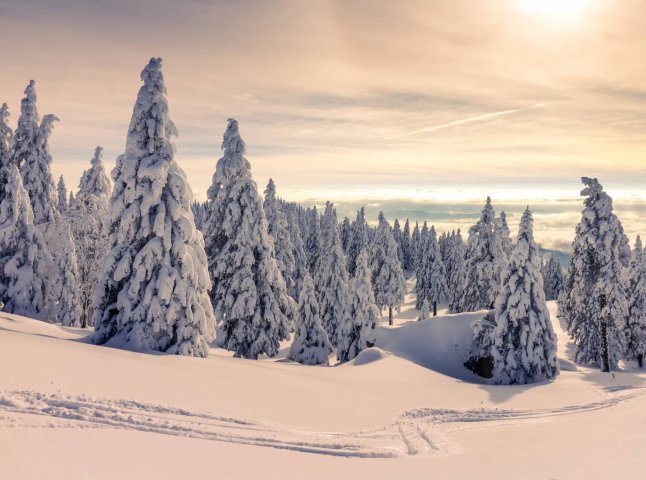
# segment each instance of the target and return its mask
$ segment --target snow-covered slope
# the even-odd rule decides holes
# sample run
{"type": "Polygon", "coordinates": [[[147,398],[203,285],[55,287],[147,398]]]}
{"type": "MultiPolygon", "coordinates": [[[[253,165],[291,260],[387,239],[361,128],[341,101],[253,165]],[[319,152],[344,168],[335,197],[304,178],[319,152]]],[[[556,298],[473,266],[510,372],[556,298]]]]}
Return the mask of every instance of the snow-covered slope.
{"type": "Polygon", "coordinates": [[[337,367],[308,367],[285,360],[286,342],[279,359],[244,360],[232,358],[228,352],[213,348],[208,359],[137,353],[92,345],[86,339],[88,331],[62,327],[0,313],[0,427],[0,478],[190,478],[208,474],[223,478],[377,478],[477,477],[516,478],[592,478],[606,474],[607,478],[639,478],[646,465],[640,450],[645,437],[646,403],[642,388],[644,375],[632,367],[611,376],[581,367],[571,372],[567,339],[557,320],[554,325],[559,339],[559,356],[564,370],[554,382],[530,386],[497,387],[486,384],[461,366],[470,341],[470,323],[478,314],[444,315],[416,323],[416,312],[404,309],[393,327],[378,327],[378,346],[363,352],[353,361],[337,367]]]}

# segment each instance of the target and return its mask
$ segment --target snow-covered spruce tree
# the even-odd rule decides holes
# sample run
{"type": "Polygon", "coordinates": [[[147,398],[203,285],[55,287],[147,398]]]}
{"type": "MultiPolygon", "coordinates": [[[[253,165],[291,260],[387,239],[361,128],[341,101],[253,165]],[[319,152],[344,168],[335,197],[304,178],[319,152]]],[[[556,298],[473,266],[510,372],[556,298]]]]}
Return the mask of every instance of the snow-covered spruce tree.
{"type": "Polygon", "coordinates": [[[557,258],[553,255],[549,255],[542,265],[542,274],[544,282],[544,287],[546,300],[557,300],[563,288],[564,283],[563,272],[562,268],[557,258]]]}
{"type": "Polygon", "coordinates": [[[462,296],[457,309],[450,311],[454,313],[491,309],[499,289],[499,283],[497,273],[499,269],[496,254],[496,245],[494,229],[495,215],[491,203],[491,199],[487,196],[487,201],[478,222],[469,229],[469,237],[467,243],[465,257],[465,284],[462,296]]]}
{"type": "Polygon", "coordinates": [[[397,255],[403,270],[404,268],[404,256],[403,251],[402,238],[403,234],[402,233],[400,224],[398,219],[395,219],[393,226],[393,237],[397,246],[397,255]]]}
{"type": "Polygon", "coordinates": [[[407,218],[403,230],[401,240],[402,250],[404,263],[403,264],[403,268],[404,272],[408,272],[412,271],[411,246],[411,237],[410,224],[407,218]]]}
{"type": "MultiPolygon", "coordinates": [[[[71,231],[69,223],[66,218],[59,217],[56,224],[47,229],[47,242],[51,250],[56,244],[62,248],[52,257],[58,274],[55,290],[57,321],[63,325],[77,327],[82,326],[83,311],[79,292],[80,288],[76,246],[71,231]]],[[[92,268],[97,269],[96,263],[92,268]]]]}
{"type": "Polygon", "coordinates": [[[328,340],[328,336],[321,323],[319,305],[316,298],[314,286],[311,276],[306,272],[299,300],[296,317],[296,326],[293,343],[290,348],[288,358],[302,364],[311,365],[329,365],[329,355],[332,350],[332,346],[328,340]]]}
{"type": "Polygon", "coordinates": [[[423,226],[420,231],[418,246],[416,265],[417,265],[417,276],[419,276],[421,269],[425,268],[424,265],[424,257],[426,254],[426,243],[429,238],[429,232],[428,225],[426,221],[424,221],[423,226]]]}
{"type": "Polygon", "coordinates": [[[449,311],[454,312],[459,310],[459,305],[464,287],[465,277],[465,248],[460,229],[456,233],[452,233],[450,240],[449,261],[447,265],[447,286],[449,306],[449,311]]]}
{"type": "Polygon", "coordinates": [[[504,385],[533,383],[552,379],[558,374],[559,368],[556,353],[556,341],[545,299],[541,271],[541,256],[533,235],[533,217],[528,207],[522,217],[519,228],[518,239],[503,273],[500,292],[496,298],[495,311],[495,327],[492,334],[493,379],[495,383],[504,385]]]}
{"type": "Polygon", "coordinates": [[[644,259],[641,239],[638,235],[632,255],[629,271],[629,287],[628,291],[629,301],[629,313],[627,321],[626,330],[627,343],[626,348],[626,358],[632,360],[637,360],[639,368],[643,367],[644,360],[644,356],[646,352],[646,262],[644,259]]]}
{"type": "Polygon", "coordinates": [[[417,221],[411,235],[410,251],[408,263],[408,270],[411,272],[417,272],[421,235],[419,225],[417,221]]]}
{"type": "MultiPolygon", "coordinates": [[[[77,199],[69,205],[68,215],[77,253],[79,295],[82,311],[80,326],[84,328],[92,324],[93,316],[93,295],[97,285],[100,272],[96,265],[103,265],[109,246],[108,238],[104,233],[104,223],[107,219],[111,188],[110,181],[105,171],[102,161],[102,147],[97,146],[89,169],[85,170],[80,181],[77,199]]],[[[124,158],[120,158],[117,163],[122,164],[124,158]]]]}
{"type": "Polygon", "coordinates": [[[392,232],[383,212],[379,212],[379,224],[377,228],[371,256],[372,283],[376,304],[380,311],[384,308],[388,308],[389,324],[393,325],[393,309],[398,309],[404,301],[406,290],[406,283],[397,254],[397,245],[393,237],[392,232]]]}
{"type": "Polygon", "coordinates": [[[175,149],[172,139],[178,133],[170,117],[160,58],[152,58],[140,75],[144,85],[139,90],[128,131],[125,155],[119,158],[113,173],[114,184],[106,226],[110,248],[105,258],[94,297],[94,343],[103,344],[114,338],[128,342],[135,348],[161,351],[173,354],[207,357],[209,353],[208,343],[213,337],[215,320],[208,294],[210,283],[202,234],[196,229],[191,209],[192,193],[184,173],[174,159],[175,149]]]}
{"type": "Polygon", "coordinates": [[[337,357],[341,362],[349,361],[354,358],[363,350],[375,345],[375,331],[379,318],[379,311],[375,303],[371,285],[371,272],[368,266],[368,254],[363,250],[357,258],[357,263],[355,270],[355,276],[350,279],[349,286],[349,297],[348,310],[338,330],[337,357]]]}
{"type": "Polygon", "coordinates": [[[420,315],[418,319],[418,321],[428,320],[429,318],[430,313],[430,309],[428,301],[429,300],[425,298],[423,302],[422,301],[422,306],[420,310],[420,315]]]}
{"type": "Polygon", "coordinates": [[[285,282],[276,262],[273,240],[269,234],[261,198],[251,175],[251,165],[245,157],[245,144],[240,136],[238,122],[229,118],[222,145],[224,156],[218,160],[212,184],[208,191],[210,202],[209,216],[205,226],[206,248],[213,287],[211,294],[212,301],[218,321],[217,344],[234,352],[235,356],[256,359],[263,354],[274,356],[279,352],[279,341],[289,338],[289,325],[294,313],[293,300],[288,296],[285,282]]]}
{"type": "MultiPolygon", "coordinates": [[[[24,187],[29,195],[34,217],[34,223],[39,226],[44,224],[55,223],[58,201],[56,189],[50,168],[52,159],[49,149],[48,141],[54,122],[59,120],[53,115],[45,115],[41,123],[37,112],[35,83],[32,79],[26,88],[24,97],[21,101],[21,113],[15,134],[14,153],[14,162],[19,168],[23,181],[24,187]]],[[[40,227],[43,232],[45,227],[40,227]]]]}
{"type": "Polygon", "coordinates": [[[276,261],[287,287],[288,294],[294,299],[299,299],[296,287],[296,268],[292,242],[286,216],[276,197],[276,188],[273,179],[270,179],[266,188],[263,207],[268,223],[269,232],[274,242],[276,261]]]}
{"type": "Polygon", "coordinates": [[[54,267],[45,242],[40,231],[34,224],[28,195],[22,184],[22,179],[15,165],[10,163],[0,168],[0,301],[3,311],[51,322],[54,318],[53,285],[50,280],[50,273],[54,267]]]}
{"type": "Polygon", "coordinates": [[[295,298],[299,298],[306,272],[308,274],[307,261],[307,257],[304,248],[296,211],[292,209],[287,212],[289,233],[293,249],[293,254],[295,263],[294,280],[294,290],[295,298]]]}
{"type": "Polygon", "coordinates": [[[502,210],[499,217],[495,221],[496,248],[498,249],[498,255],[501,272],[505,268],[507,260],[511,254],[513,247],[510,231],[507,221],[506,213],[502,210]]]}
{"type": "Polygon", "coordinates": [[[369,251],[368,225],[365,219],[365,210],[363,206],[357,213],[356,220],[352,223],[351,237],[347,255],[347,265],[350,276],[354,276],[356,267],[356,260],[361,251],[369,251]]]}
{"type": "Polygon", "coordinates": [[[69,193],[68,208],[72,207],[73,206],[75,202],[75,198],[73,193],[71,190],[69,193]]]}
{"type": "Polygon", "coordinates": [[[446,272],[442,258],[436,232],[434,226],[431,226],[426,240],[424,243],[424,251],[420,259],[420,266],[416,287],[416,308],[421,310],[424,300],[428,300],[429,304],[435,307],[447,297],[446,272]]]}
{"type": "Polygon", "coordinates": [[[58,200],[58,209],[61,214],[65,214],[68,208],[68,200],[67,189],[64,181],[64,177],[61,175],[58,182],[57,186],[58,200]]]}
{"type": "Polygon", "coordinates": [[[44,320],[51,320],[53,315],[52,286],[49,273],[53,269],[52,260],[40,231],[33,223],[33,215],[28,195],[22,184],[22,179],[17,168],[13,163],[12,132],[6,121],[9,115],[7,104],[0,106],[0,303],[2,311],[44,320]]]}
{"type": "Polygon", "coordinates": [[[78,289],[75,246],[66,221],[62,218],[58,209],[59,203],[58,195],[50,167],[52,158],[49,147],[49,140],[54,122],[59,120],[53,115],[45,115],[40,123],[37,110],[35,84],[33,79],[25,90],[25,96],[21,101],[21,112],[15,137],[13,161],[19,168],[25,189],[28,193],[34,217],[34,223],[40,230],[53,258],[54,268],[48,273],[53,279],[53,294],[57,310],[56,317],[66,325],[77,325],[80,320],[79,314],[80,310],[76,293],[78,289]]]}
{"type": "Polygon", "coordinates": [[[307,261],[308,271],[314,276],[321,252],[321,238],[320,217],[316,205],[312,208],[307,210],[307,230],[308,234],[305,240],[305,250],[307,257],[307,261]]]}
{"type": "Polygon", "coordinates": [[[603,372],[616,367],[619,359],[623,357],[625,350],[625,327],[628,314],[625,267],[623,262],[625,239],[620,221],[613,212],[612,200],[596,179],[581,177],[585,187],[580,194],[585,197],[581,221],[577,226],[564,292],[564,311],[560,312],[568,326],[568,331],[576,346],[575,359],[580,363],[600,366],[603,372]]]}
{"type": "Polygon", "coordinates": [[[343,249],[345,254],[347,255],[350,243],[352,232],[350,219],[346,216],[340,226],[340,236],[343,249]]]}
{"type": "Polygon", "coordinates": [[[332,203],[328,202],[322,219],[321,236],[321,248],[324,253],[320,256],[315,272],[315,277],[317,296],[319,302],[321,318],[324,327],[332,344],[336,346],[338,338],[337,333],[338,328],[347,312],[348,302],[348,274],[346,268],[346,259],[342,249],[338,228],[337,218],[332,203]]]}

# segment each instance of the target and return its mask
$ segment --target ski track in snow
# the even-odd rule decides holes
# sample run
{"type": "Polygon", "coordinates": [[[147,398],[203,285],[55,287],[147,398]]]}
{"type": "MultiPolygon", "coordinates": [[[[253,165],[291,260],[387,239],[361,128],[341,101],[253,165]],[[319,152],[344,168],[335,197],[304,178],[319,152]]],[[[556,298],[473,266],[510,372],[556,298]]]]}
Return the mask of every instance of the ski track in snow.
{"type": "Polygon", "coordinates": [[[511,420],[519,421],[582,413],[607,408],[642,395],[644,387],[621,386],[604,388],[599,391],[608,397],[592,403],[549,409],[523,410],[483,408],[479,409],[466,409],[420,408],[406,411],[387,427],[375,430],[345,433],[305,431],[183,409],[128,400],[100,399],[85,395],[76,396],[60,394],[49,394],[23,390],[0,393],[0,428],[109,428],[139,431],[280,449],[316,454],[350,457],[375,458],[388,458],[406,456],[426,456],[446,452],[451,446],[440,427],[451,424],[499,424],[511,420]]]}

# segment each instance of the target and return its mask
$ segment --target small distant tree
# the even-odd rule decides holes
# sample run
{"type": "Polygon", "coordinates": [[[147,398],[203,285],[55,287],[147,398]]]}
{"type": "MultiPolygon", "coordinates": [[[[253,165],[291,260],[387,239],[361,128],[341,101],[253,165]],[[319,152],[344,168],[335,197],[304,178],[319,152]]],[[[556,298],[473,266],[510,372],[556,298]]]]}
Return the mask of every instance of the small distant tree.
{"type": "Polygon", "coordinates": [[[563,289],[564,283],[563,270],[557,258],[553,255],[549,255],[547,259],[544,262],[542,268],[542,274],[544,281],[544,285],[546,300],[557,300],[563,289]]]}
{"type": "Polygon", "coordinates": [[[288,358],[297,362],[308,365],[329,365],[329,355],[332,351],[332,347],[328,339],[327,333],[321,324],[319,305],[316,298],[313,282],[308,272],[303,281],[303,286],[300,295],[296,317],[296,329],[293,342],[290,348],[288,358]]]}
{"type": "Polygon", "coordinates": [[[355,276],[350,279],[349,286],[349,298],[348,311],[342,324],[338,329],[337,358],[342,362],[348,361],[354,358],[363,350],[375,345],[375,329],[379,320],[379,311],[375,303],[370,280],[371,273],[368,264],[368,257],[366,252],[360,252],[355,270],[355,276]]]}
{"type": "Polygon", "coordinates": [[[421,257],[420,272],[417,280],[416,289],[417,297],[416,308],[421,309],[424,299],[428,300],[429,304],[434,306],[434,312],[438,303],[442,302],[447,297],[446,272],[444,264],[442,260],[439,244],[434,226],[432,226],[428,234],[428,238],[424,244],[425,251],[421,257]]]}
{"type": "Polygon", "coordinates": [[[288,292],[293,299],[299,298],[296,291],[296,268],[294,254],[294,248],[292,243],[286,216],[276,196],[276,187],[273,179],[270,179],[265,191],[265,195],[263,207],[268,223],[269,232],[274,242],[276,261],[279,269],[286,283],[288,292]]]}
{"type": "Polygon", "coordinates": [[[68,201],[67,193],[67,189],[64,181],[64,177],[61,175],[58,182],[57,186],[58,200],[58,209],[61,214],[65,214],[67,210],[68,206],[67,199],[68,201]]]}
{"type": "Polygon", "coordinates": [[[419,321],[428,320],[429,318],[430,311],[429,310],[429,304],[428,299],[425,298],[423,302],[422,303],[422,308],[421,306],[419,321]]]}
{"type": "Polygon", "coordinates": [[[636,360],[640,368],[642,368],[646,351],[646,262],[644,259],[641,238],[637,236],[628,273],[629,277],[629,287],[628,291],[629,311],[626,328],[626,357],[630,360],[636,360]]]}
{"type": "Polygon", "coordinates": [[[357,258],[361,251],[369,251],[370,242],[369,241],[368,226],[365,217],[365,210],[363,206],[357,213],[356,220],[352,223],[351,238],[347,255],[347,266],[349,274],[351,277],[355,275],[356,262],[357,258]]]}
{"type": "Polygon", "coordinates": [[[465,248],[460,229],[458,229],[456,233],[452,233],[450,240],[450,245],[447,266],[447,286],[449,301],[449,312],[455,312],[459,310],[459,305],[464,287],[465,277],[465,264],[464,260],[465,252],[465,248]]]}
{"type": "Polygon", "coordinates": [[[373,289],[376,303],[380,311],[384,308],[388,308],[389,324],[393,325],[393,309],[399,309],[404,300],[406,292],[406,283],[397,254],[397,246],[395,242],[389,225],[385,218],[384,214],[380,211],[378,225],[372,250],[371,263],[373,289]]]}
{"type": "Polygon", "coordinates": [[[465,285],[458,308],[451,312],[454,313],[492,308],[499,289],[498,274],[499,269],[496,256],[496,243],[494,229],[495,215],[489,196],[478,222],[470,228],[465,257],[465,285]]]}
{"type": "Polygon", "coordinates": [[[322,220],[321,237],[321,251],[325,253],[320,256],[315,272],[317,297],[319,301],[322,322],[331,343],[336,346],[338,339],[337,331],[346,314],[348,306],[348,274],[346,268],[346,259],[343,252],[339,235],[337,218],[332,203],[327,202],[322,220]]]}

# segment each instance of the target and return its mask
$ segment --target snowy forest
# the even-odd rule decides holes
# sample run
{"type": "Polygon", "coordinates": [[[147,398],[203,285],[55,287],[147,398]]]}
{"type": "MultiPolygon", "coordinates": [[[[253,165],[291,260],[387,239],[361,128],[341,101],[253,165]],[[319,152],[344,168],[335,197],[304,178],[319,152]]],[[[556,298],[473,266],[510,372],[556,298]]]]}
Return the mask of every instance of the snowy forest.
{"type": "Polygon", "coordinates": [[[629,241],[608,195],[597,178],[582,177],[582,217],[573,230],[571,257],[567,266],[543,252],[534,237],[534,220],[530,206],[525,210],[517,229],[509,225],[504,211],[496,212],[492,198],[483,199],[482,213],[469,230],[436,231],[435,226],[406,219],[368,218],[362,207],[353,218],[338,218],[334,203],[309,207],[285,200],[273,179],[263,189],[254,180],[239,122],[230,117],[223,127],[221,148],[205,203],[196,200],[176,155],[174,140],[179,131],[172,121],[160,58],[152,58],[143,70],[123,151],[109,175],[101,146],[96,147],[73,195],[62,176],[56,181],[51,172],[53,158],[48,144],[58,118],[51,114],[39,116],[35,81],[28,82],[14,129],[10,127],[8,105],[0,107],[0,311],[90,331],[92,343],[136,351],[207,357],[211,348],[222,348],[245,360],[275,357],[288,340],[288,360],[310,366],[348,363],[365,350],[380,346],[375,332],[380,323],[392,325],[408,294],[414,295],[418,322],[430,321],[442,307],[450,314],[477,312],[466,367],[496,385],[529,384],[554,379],[560,372],[555,331],[546,302],[557,301],[558,314],[575,346],[575,362],[608,372],[620,369],[620,362],[634,362],[642,368],[646,346],[646,262],[639,237],[629,241]]]}

